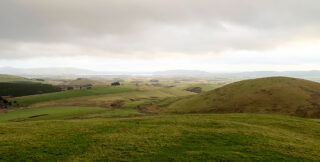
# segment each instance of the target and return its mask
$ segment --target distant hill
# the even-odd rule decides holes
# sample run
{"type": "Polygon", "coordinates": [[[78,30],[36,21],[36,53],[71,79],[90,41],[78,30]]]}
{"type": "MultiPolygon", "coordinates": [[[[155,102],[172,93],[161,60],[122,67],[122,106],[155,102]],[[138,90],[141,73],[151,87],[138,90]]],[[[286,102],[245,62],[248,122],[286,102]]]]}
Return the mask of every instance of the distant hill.
{"type": "Polygon", "coordinates": [[[159,75],[176,76],[203,76],[212,75],[214,74],[205,71],[195,70],[169,70],[167,71],[162,71],[154,72],[153,75],[159,75]]]}
{"type": "Polygon", "coordinates": [[[281,76],[288,77],[292,77],[305,79],[317,81],[320,81],[320,71],[318,70],[312,70],[310,71],[284,71],[280,72],[274,71],[258,71],[248,72],[230,73],[219,73],[221,74],[216,73],[213,75],[218,76],[228,78],[249,79],[267,77],[281,76]]]}
{"type": "MultiPolygon", "coordinates": [[[[4,67],[0,67],[0,74],[16,75],[21,76],[33,78],[49,78],[61,76],[66,76],[75,78],[79,76],[83,77],[88,76],[101,76],[105,75],[112,76],[158,76],[178,77],[197,78],[211,78],[215,79],[224,80],[230,79],[234,80],[251,79],[265,77],[281,76],[290,77],[300,78],[317,81],[320,81],[320,70],[302,71],[285,71],[281,72],[273,71],[263,71],[241,72],[233,72],[227,73],[225,72],[217,73],[198,70],[173,70],[150,72],[128,72],[106,71],[97,71],[85,69],[77,68],[62,67],[44,68],[20,68],[4,67]]],[[[209,71],[213,69],[208,69],[209,71]]]]}
{"type": "Polygon", "coordinates": [[[237,72],[225,73],[227,72],[217,73],[209,72],[197,70],[169,70],[167,71],[162,71],[154,72],[153,75],[159,76],[190,77],[202,77],[213,78],[232,79],[239,80],[248,79],[252,79],[266,77],[273,77],[277,76],[290,77],[301,78],[316,81],[320,81],[320,71],[318,70],[304,71],[284,71],[280,72],[276,71],[262,71],[242,72],[237,72]]]}
{"type": "Polygon", "coordinates": [[[62,84],[67,85],[90,85],[88,84],[93,85],[105,85],[107,84],[99,81],[97,81],[85,78],[79,78],[74,80],[73,80],[65,82],[66,83],[62,83],[62,84]]]}
{"type": "Polygon", "coordinates": [[[0,82],[32,82],[36,80],[34,80],[18,76],[12,75],[0,74],[0,82]]]}
{"type": "Polygon", "coordinates": [[[271,113],[295,115],[302,117],[320,118],[320,83],[299,79],[283,77],[272,77],[268,78],[265,78],[242,81],[230,84],[220,88],[183,99],[176,102],[171,105],[162,112],[185,113],[206,113],[210,112],[215,113],[271,113]]]}

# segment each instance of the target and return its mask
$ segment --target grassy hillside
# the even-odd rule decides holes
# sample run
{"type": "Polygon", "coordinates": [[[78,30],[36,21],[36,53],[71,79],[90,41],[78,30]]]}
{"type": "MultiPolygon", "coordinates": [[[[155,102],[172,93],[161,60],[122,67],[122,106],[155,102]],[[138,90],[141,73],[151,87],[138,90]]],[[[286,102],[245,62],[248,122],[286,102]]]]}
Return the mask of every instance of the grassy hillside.
{"type": "Polygon", "coordinates": [[[18,97],[10,99],[12,101],[16,101],[21,106],[28,106],[32,105],[33,107],[62,106],[92,106],[107,107],[114,102],[123,101],[133,102],[139,100],[143,100],[156,99],[170,97],[183,96],[193,94],[193,93],[175,89],[165,88],[159,88],[143,86],[127,85],[121,86],[95,86],[90,89],[79,89],[54,93],[49,93],[47,94],[18,97]]]}
{"type": "Polygon", "coordinates": [[[102,95],[116,93],[134,91],[134,89],[126,87],[118,87],[104,86],[106,87],[99,86],[95,86],[97,87],[93,87],[90,89],[80,89],[65,91],[60,92],[36,95],[27,96],[12,98],[11,101],[17,101],[20,107],[21,106],[28,106],[32,104],[58,100],[71,98],[87,96],[102,95]]]}
{"type": "Polygon", "coordinates": [[[320,161],[320,124],[315,121],[295,117],[276,115],[234,114],[217,115],[212,113],[211,115],[182,115],[147,117],[140,117],[120,119],[101,119],[73,120],[50,120],[0,123],[0,161],[72,161],[190,161],[320,161]]]}
{"type": "Polygon", "coordinates": [[[90,107],[51,107],[49,108],[39,108],[27,109],[23,109],[12,111],[5,113],[0,113],[0,122],[17,121],[25,121],[40,120],[44,120],[65,119],[74,117],[78,117],[84,115],[92,113],[98,113],[103,112],[104,108],[90,107]]]}
{"type": "Polygon", "coordinates": [[[169,108],[163,110],[163,112],[186,113],[216,112],[217,113],[277,113],[295,115],[305,117],[320,118],[320,84],[315,82],[300,79],[281,77],[270,77],[272,78],[267,78],[248,80],[238,82],[230,84],[212,91],[189,97],[176,102],[168,107],[169,108]]]}
{"type": "Polygon", "coordinates": [[[77,119],[96,118],[115,117],[130,116],[134,116],[139,115],[141,114],[137,111],[139,110],[129,109],[109,109],[98,107],[72,107],[68,106],[70,107],[50,107],[34,108],[22,109],[12,110],[8,112],[2,113],[0,113],[0,124],[1,122],[24,121],[28,121],[51,120],[56,120],[71,119],[75,118],[77,119]]]}
{"type": "Polygon", "coordinates": [[[61,84],[66,85],[89,85],[87,84],[94,85],[105,85],[107,84],[99,81],[97,81],[85,78],[79,78],[77,79],[68,81],[64,83],[61,84]]]}

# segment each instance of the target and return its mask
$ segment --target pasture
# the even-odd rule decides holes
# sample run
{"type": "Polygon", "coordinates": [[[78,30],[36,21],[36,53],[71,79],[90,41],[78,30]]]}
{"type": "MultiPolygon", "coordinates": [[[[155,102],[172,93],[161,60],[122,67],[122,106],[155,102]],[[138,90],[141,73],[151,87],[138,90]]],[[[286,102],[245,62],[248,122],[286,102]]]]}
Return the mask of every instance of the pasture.
{"type": "Polygon", "coordinates": [[[318,122],[312,120],[294,117],[278,115],[236,114],[199,114],[197,115],[177,115],[125,118],[94,118],[83,120],[76,119],[70,120],[47,120],[0,123],[0,160],[5,161],[121,161],[242,161],[320,161],[320,154],[320,126],[318,122]]]}

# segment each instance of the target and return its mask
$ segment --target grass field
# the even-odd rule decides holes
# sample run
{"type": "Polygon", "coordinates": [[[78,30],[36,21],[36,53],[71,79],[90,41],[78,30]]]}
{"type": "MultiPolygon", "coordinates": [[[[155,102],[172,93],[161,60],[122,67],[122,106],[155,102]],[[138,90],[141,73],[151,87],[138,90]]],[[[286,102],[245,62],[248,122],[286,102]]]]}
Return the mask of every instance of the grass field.
{"type": "Polygon", "coordinates": [[[172,88],[161,88],[142,86],[126,85],[114,87],[112,86],[95,86],[90,89],[80,89],[47,94],[27,96],[22,97],[12,98],[11,101],[16,101],[21,106],[43,107],[52,106],[88,106],[109,107],[113,102],[122,101],[131,102],[131,100],[141,100],[158,99],[170,97],[183,96],[195,94],[190,92],[189,92],[172,88]]]}
{"type": "Polygon", "coordinates": [[[203,92],[213,90],[217,88],[219,88],[227,84],[228,83],[222,82],[224,83],[213,83],[209,84],[211,83],[207,84],[209,83],[205,84],[196,84],[198,83],[192,84],[188,84],[190,85],[186,84],[188,85],[184,84],[179,85],[175,88],[182,90],[186,89],[190,87],[201,87],[203,92]]]}
{"type": "Polygon", "coordinates": [[[320,124],[312,120],[294,117],[274,115],[238,114],[218,115],[198,114],[200,115],[182,115],[147,117],[141,117],[118,119],[113,118],[109,119],[65,120],[50,120],[0,123],[0,160],[5,161],[128,161],[206,161],[210,160],[225,161],[320,161],[320,124]]]}
{"type": "Polygon", "coordinates": [[[137,111],[139,110],[131,109],[109,109],[98,107],[44,107],[40,108],[34,108],[20,109],[12,110],[8,112],[4,113],[0,113],[0,122],[21,121],[27,121],[50,120],[56,120],[71,119],[75,118],[79,119],[94,118],[102,117],[100,118],[109,117],[119,117],[137,115],[141,114],[137,111]]]}
{"type": "Polygon", "coordinates": [[[0,116],[0,122],[19,121],[25,121],[42,120],[46,120],[65,119],[75,117],[79,117],[92,113],[100,113],[104,112],[105,108],[93,107],[50,107],[48,108],[39,108],[25,109],[21,109],[10,111],[6,113],[1,113],[0,116]]]}
{"type": "Polygon", "coordinates": [[[120,87],[102,86],[96,86],[89,89],[79,89],[75,90],[65,91],[54,93],[45,94],[28,96],[21,97],[17,97],[10,100],[19,102],[19,106],[28,106],[32,104],[50,101],[53,101],[63,99],[73,98],[87,96],[96,96],[109,94],[134,91],[134,90],[136,90],[131,87],[120,87]]]}

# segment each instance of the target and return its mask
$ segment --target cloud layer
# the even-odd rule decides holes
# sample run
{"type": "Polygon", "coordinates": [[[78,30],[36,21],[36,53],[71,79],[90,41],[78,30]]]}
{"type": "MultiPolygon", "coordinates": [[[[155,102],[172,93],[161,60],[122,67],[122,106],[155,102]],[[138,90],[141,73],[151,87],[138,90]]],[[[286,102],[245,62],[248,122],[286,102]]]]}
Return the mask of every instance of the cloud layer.
{"type": "Polygon", "coordinates": [[[160,1],[140,0],[128,0],[124,1],[114,0],[57,0],[53,1],[33,0],[2,0],[0,4],[0,53],[1,59],[13,59],[37,57],[66,56],[84,55],[93,56],[149,58],[156,57],[164,57],[175,55],[187,55],[218,54],[225,51],[249,50],[250,51],[269,50],[290,42],[300,40],[311,40],[319,38],[320,34],[320,1],[316,0],[261,0],[257,1],[247,0],[164,0],[160,1]]]}
{"type": "Polygon", "coordinates": [[[195,69],[213,71],[266,70],[282,70],[319,69],[320,59],[320,17],[320,0],[260,0],[256,1],[248,0],[163,0],[159,1],[141,0],[51,0],[0,0],[0,66],[33,67],[63,66],[76,67],[86,67],[97,70],[110,70],[106,68],[136,71],[144,71],[178,69],[195,69]]]}

